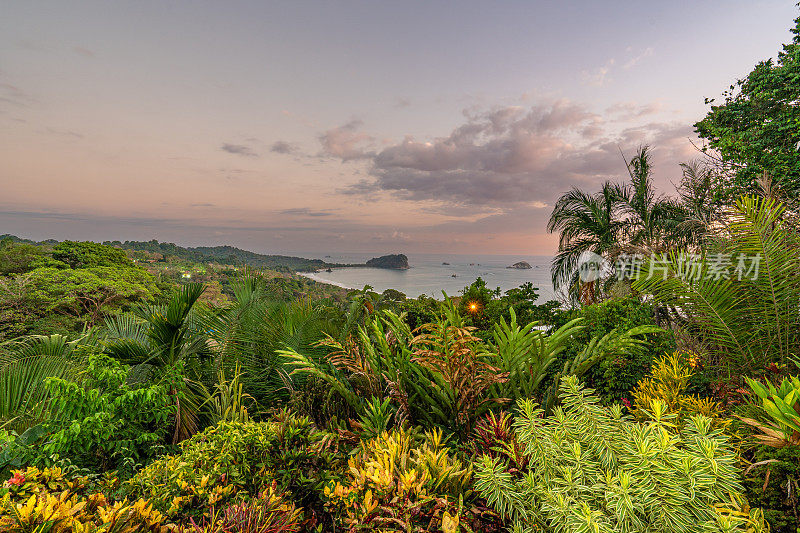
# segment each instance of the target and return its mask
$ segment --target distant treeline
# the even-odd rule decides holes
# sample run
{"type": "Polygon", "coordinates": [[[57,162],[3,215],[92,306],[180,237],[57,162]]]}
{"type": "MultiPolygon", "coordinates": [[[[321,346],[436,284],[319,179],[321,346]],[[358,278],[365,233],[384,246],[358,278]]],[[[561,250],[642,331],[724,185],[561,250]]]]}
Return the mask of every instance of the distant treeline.
{"type": "MultiPolygon", "coordinates": [[[[183,247],[172,243],[160,242],[154,239],[149,241],[104,241],[103,244],[129,250],[142,251],[154,254],[160,254],[165,259],[171,255],[183,260],[200,263],[217,263],[225,265],[242,266],[247,266],[260,269],[264,268],[280,271],[313,271],[318,269],[344,265],[330,263],[317,259],[308,259],[292,256],[260,254],[230,246],[194,247],[183,247]]],[[[59,241],[51,239],[39,242],[6,234],[0,235],[0,239],[9,238],[14,242],[57,245],[59,241]]]]}
{"type": "Polygon", "coordinates": [[[182,247],[175,244],[151,240],[149,241],[106,241],[104,244],[130,250],[143,251],[162,254],[164,256],[176,256],[182,259],[197,262],[216,262],[222,264],[279,270],[308,271],[335,266],[318,259],[307,259],[298,257],[278,255],[266,255],[244,250],[231,246],[195,247],[182,247]]]}

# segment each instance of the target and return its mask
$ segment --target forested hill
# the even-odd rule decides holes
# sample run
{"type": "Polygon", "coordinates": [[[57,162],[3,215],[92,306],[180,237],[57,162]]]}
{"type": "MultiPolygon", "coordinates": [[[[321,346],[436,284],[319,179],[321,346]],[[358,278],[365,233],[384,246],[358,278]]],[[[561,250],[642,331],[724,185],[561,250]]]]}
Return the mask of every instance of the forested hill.
{"type": "MultiPolygon", "coordinates": [[[[103,244],[123,249],[147,252],[151,254],[160,254],[160,259],[165,260],[169,257],[175,257],[182,260],[200,263],[209,263],[213,262],[225,265],[246,266],[282,271],[313,271],[317,269],[343,265],[328,263],[318,259],[309,259],[291,256],[261,254],[230,246],[194,247],[183,247],[175,244],[152,240],[148,241],[105,241],[103,244]]],[[[39,242],[7,234],[2,234],[0,240],[7,238],[15,242],[31,244],[40,244],[56,245],[59,241],[51,239],[39,242]]]]}
{"type": "Polygon", "coordinates": [[[160,254],[165,257],[173,256],[186,260],[197,262],[213,262],[224,264],[240,266],[244,265],[259,268],[265,268],[277,270],[310,271],[331,266],[342,266],[327,263],[318,259],[309,259],[291,256],[261,254],[230,246],[196,247],[182,247],[175,244],[153,240],[149,241],[105,241],[104,244],[130,250],[143,251],[155,254],[160,254]]]}

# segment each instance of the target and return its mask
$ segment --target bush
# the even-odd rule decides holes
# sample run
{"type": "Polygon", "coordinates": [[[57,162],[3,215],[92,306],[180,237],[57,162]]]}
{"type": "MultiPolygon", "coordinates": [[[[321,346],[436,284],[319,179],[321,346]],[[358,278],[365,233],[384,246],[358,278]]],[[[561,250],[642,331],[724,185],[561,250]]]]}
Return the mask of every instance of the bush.
{"type": "Polygon", "coordinates": [[[641,380],[633,392],[634,400],[631,411],[639,420],[646,420],[654,410],[654,403],[658,401],[664,406],[666,413],[676,415],[678,423],[682,425],[693,415],[702,415],[711,419],[713,427],[727,430],[730,425],[730,419],[718,416],[723,409],[717,402],[693,395],[687,394],[690,380],[694,374],[693,365],[697,362],[696,355],[683,352],[675,352],[659,359],[654,366],[649,376],[641,380]]]}
{"type": "Polygon", "coordinates": [[[758,505],[764,509],[765,517],[770,524],[774,533],[795,533],[800,530],[800,503],[798,499],[798,490],[800,490],[800,446],[788,446],[778,449],[765,445],[755,448],[752,458],[753,466],[747,469],[744,477],[747,497],[754,505],[758,505]]]}
{"type": "Polygon", "coordinates": [[[502,457],[508,460],[509,471],[517,471],[527,465],[527,459],[522,450],[513,428],[511,415],[505,412],[497,414],[490,413],[476,424],[471,443],[473,456],[478,457],[482,455],[487,455],[493,458],[502,457]]]}
{"type": "Polygon", "coordinates": [[[747,493],[765,509],[765,515],[776,532],[795,533],[800,530],[800,499],[797,494],[800,489],[800,378],[793,376],[784,379],[777,385],[768,381],[764,384],[748,378],[747,381],[755,396],[751,402],[742,407],[741,412],[754,417],[740,417],[744,423],[757,431],[752,436],[759,444],[751,453],[752,465],[745,470],[747,493]]]}
{"type": "MultiPolygon", "coordinates": [[[[741,490],[736,467],[737,457],[729,447],[727,437],[711,427],[711,420],[702,416],[693,416],[679,432],[672,427],[673,415],[664,415],[663,403],[654,402],[654,420],[638,423],[623,415],[620,406],[602,407],[593,391],[582,387],[573,375],[561,381],[562,406],[546,419],[532,401],[519,401],[520,415],[515,423],[515,430],[529,463],[525,473],[510,473],[507,460],[486,455],[479,460],[476,469],[476,488],[501,514],[508,517],[519,530],[550,529],[565,533],[588,531],[628,532],[657,531],[661,533],[695,531],[735,531],[750,520],[735,515],[723,506],[739,497],[741,490]]],[[[758,524],[758,511],[752,511],[753,519],[750,524],[758,524]]]]}
{"type": "Polygon", "coordinates": [[[181,443],[181,453],[160,458],[141,471],[128,483],[131,493],[151,499],[156,507],[171,517],[198,517],[208,513],[211,508],[220,509],[231,503],[252,497],[273,484],[279,492],[288,491],[288,497],[304,504],[312,505],[319,500],[324,486],[331,478],[337,466],[332,447],[336,444],[332,434],[315,430],[307,418],[281,413],[275,420],[255,423],[223,422],[204,431],[181,443]]]}
{"type": "Polygon", "coordinates": [[[184,533],[293,533],[301,530],[302,520],[302,512],[292,504],[286,502],[271,487],[261,493],[253,500],[234,504],[218,512],[211,512],[211,518],[206,518],[200,526],[192,520],[190,527],[185,528],[184,533]]]}
{"type": "Polygon", "coordinates": [[[174,412],[168,395],[169,385],[165,383],[133,388],[126,384],[129,369],[108,356],[90,353],[84,379],[80,381],[51,377],[44,380],[51,400],[52,417],[49,421],[28,431],[39,436],[39,442],[30,442],[32,438],[20,439],[7,445],[16,447],[23,463],[49,466],[65,459],[77,466],[102,471],[121,469],[132,470],[135,466],[151,459],[161,450],[174,412]]]}
{"type": "Polygon", "coordinates": [[[0,490],[0,531],[65,533],[70,532],[127,532],[140,531],[164,533],[171,529],[164,516],[153,508],[149,502],[141,499],[131,502],[126,500],[110,502],[103,493],[91,491],[88,477],[69,477],[59,468],[41,470],[31,467],[26,470],[15,470],[12,477],[5,482],[0,490]]]}
{"type": "MultiPolygon", "coordinates": [[[[647,334],[648,345],[611,359],[601,361],[582,377],[586,385],[595,389],[605,404],[617,402],[623,399],[631,400],[630,392],[643,377],[649,372],[655,358],[661,354],[670,353],[676,349],[675,337],[669,332],[647,334]]],[[[566,361],[571,360],[593,338],[600,338],[614,329],[627,330],[637,326],[656,325],[653,308],[633,298],[615,298],[585,307],[571,315],[565,314],[561,320],[579,317],[583,317],[586,328],[574,338],[572,348],[562,352],[558,363],[553,365],[553,369],[560,369],[566,361]]]]}
{"type": "Polygon", "coordinates": [[[777,387],[768,381],[765,385],[748,377],[747,381],[752,390],[761,401],[760,417],[766,421],[755,420],[746,418],[741,419],[747,424],[762,432],[754,437],[762,443],[777,448],[787,446],[800,446],[800,378],[794,376],[783,379],[777,387]]]}
{"type": "Polygon", "coordinates": [[[472,474],[471,467],[450,456],[444,446],[441,431],[433,430],[420,439],[412,430],[399,429],[362,443],[357,453],[350,458],[348,472],[340,481],[331,484],[324,490],[329,502],[327,506],[333,513],[335,520],[350,531],[430,531],[434,530],[457,531],[463,504],[471,495],[470,483],[472,474]]]}

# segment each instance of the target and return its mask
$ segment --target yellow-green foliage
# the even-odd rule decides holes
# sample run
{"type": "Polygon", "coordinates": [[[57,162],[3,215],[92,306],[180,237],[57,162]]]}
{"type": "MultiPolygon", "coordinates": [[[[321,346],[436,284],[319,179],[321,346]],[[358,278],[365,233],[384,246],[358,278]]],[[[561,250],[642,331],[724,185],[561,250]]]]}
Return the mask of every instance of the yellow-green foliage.
{"type": "Polygon", "coordinates": [[[763,422],[747,418],[741,418],[746,423],[762,432],[754,437],[763,444],[777,448],[800,445],[800,378],[795,376],[784,379],[778,387],[767,381],[766,386],[752,379],[746,379],[754,393],[762,400],[761,408],[768,421],[763,422]]]}
{"type": "Polygon", "coordinates": [[[253,499],[237,503],[215,512],[200,523],[193,523],[188,527],[182,529],[182,533],[294,533],[300,531],[303,524],[302,510],[296,508],[294,504],[285,501],[281,494],[277,493],[274,487],[270,487],[253,499]]]}
{"type": "Polygon", "coordinates": [[[385,432],[376,438],[362,443],[360,449],[350,458],[348,472],[341,481],[333,483],[325,489],[329,507],[338,521],[350,531],[402,531],[433,530],[457,531],[460,511],[464,500],[470,497],[471,467],[448,454],[443,442],[441,431],[435,430],[426,434],[421,440],[410,430],[399,429],[392,432],[385,432]]]}
{"type": "Polygon", "coordinates": [[[756,508],[750,507],[743,497],[735,497],[731,496],[730,501],[714,505],[714,510],[717,515],[717,522],[723,531],[737,531],[737,528],[744,533],[770,533],[770,527],[761,508],[756,508]]]}
{"type": "Polygon", "coordinates": [[[181,443],[181,454],[162,457],[139,472],[127,485],[134,494],[151,499],[157,508],[171,517],[199,517],[229,504],[254,496],[275,482],[279,492],[288,491],[295,501],[306,503],[320,497],[324,486],[331,478],[335,466],[330,448],[332,438],[330,434],[315,429],[308,418],[281,413],[273,420],[266,422],[221,422],[181,443]]]}
{"type": "Polygon", "coordinates": [[[649,376],[639,381],[636,388],[633,392],[634,400],[632,412],[639,420],[647,420],[654,411],[653,401],[660,401],[666,408],[666,414],[675,414],[680,424],[693,415],[702,415],[711,419],[713,427],[725,429],[731,424],[729,420],[719,416],[721,408],[717,402],[685,393],[698,358],[695,354],[678,351],[663,357],[656,362],[649,376]]]}
{"type": "Polygon", "coordinates": [[[145,500],[110,502],[103,493],[93,493],[89,490],[88,479],[84,477],[67,478],[59,468],[41,470],[31,467],[26,470],[14,471],[12,477],[3,484],[0,502],[0,532],[92,533],[96,532],[131,533],[135,531],[163,533],[175,526],[167,524],[164,515],[153,509],[152,504],[145,500]]]}
{"type": "Polygon", "coordinates": [[[255,494],[263,486],[269,485],[273,478],[267,466],[270,461],[269,451],[276,437],[274,423],[256,423],[222,422],[181,443],[181,454],[162,457],[139,472],[129,483],[134,493],[151,498],[156,506],[170,516],[179,516],[193,509],[203,510],[229,502],[238,494],[255,494]]]}
{"type": "Polygon", "coordinates": [[[12,470],[12,477],[5,481],[0,489],[0,496],[6,497],[11,501],[17,502],[26,501],[32,496],[38,495],[43,492],[60,493],[66,491],[73,493],[85,493],[88,489],[89,481],[87,477],[79,476],[68,477],[61,468],[56,467],[40,469],[35,467],[29,467],[25,470],[12,470]]]}
{"type": "Polygon", "coordinates": [[[573,375],[562,380],[560,395],[563,403],[547,418],[531,400],[518,400],[519,414],[513,426],[528,462],[524,471],[511,471],[509,457],[484,455],[476,464],[476,490],[502,515],[510,519],[513,532],[552,531],[562,533],[633,533],[654,532],[665,533],[757,531],[756,514],[730,507],[727,503],[741,499],[740,473],[737,466],[738,458],[729,444],[729,438],[719,430],[711,428],[711,420],[701,415],[692,416],[676,431],[673,425],[675,414],[665,414],[663,402],[653,400],[653,419],[638,423],[622,413],[620,406],[604,407],[592,389],[584,389],[573,375]]]}

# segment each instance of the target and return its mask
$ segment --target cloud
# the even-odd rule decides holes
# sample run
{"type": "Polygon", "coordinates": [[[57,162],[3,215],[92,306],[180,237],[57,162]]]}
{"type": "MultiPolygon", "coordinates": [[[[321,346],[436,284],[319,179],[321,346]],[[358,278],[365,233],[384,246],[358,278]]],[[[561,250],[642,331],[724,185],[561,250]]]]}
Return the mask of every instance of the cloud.
{"type": "Polygon", "coordinates": [[[621,102],[608,107],[605,111],[606,115],[611,115],[618,120],[630,120],[657,113],[663,109],[661,102],[653,102],[645,104],[639,104],[635,102],[621,102]]]}
{"type": "Polygon", "coordinates": [[[279,140],[273,143],[270,149],[271,152],[282,154],[291,154],[296,152],[297,148],[294,144],[284,141],[279,140]]]}
{"type": "Polygon", "coordinates": [[[79,46],[75,46],[74,48],[73,46],[73,50],[76,54],[89,58],[93,58],[95,57],[95,53],[93,51],[83,47],[79,46]]]}
{"type": "Polygon", "coordinates": [[[606,62],[606,64],[592,71],[584,71],[583,73],[584,82],[588,85],[598,87],[604,86],[611,81],[608,75],[616,62],[613,57],[606,62]]]}
{"type": "Polygon", "coordinates": [[[12,105],[16,107],[29,107],[36,102],[36,99],[17,86],[7,83],[0,83],[0,103],[4,102],[12,105]]]}
{"type": "Polygon", "coordinates": [[[239,155],[247,157],[257,157],[257,154],[249,147],[244,145],[225,143],[221,146],[221,150],[232,154],[239,155]]]}
{"type": "MultiPolygon", "coordinates": [[[[441,212],[489,213],[524,205],[541,207],[551,204],[557,196],[574,186],[593,188],[606,179],[621,179],[626,172],[618,147],[633,151],[639,144],[648,143],[655,145],[658,165],[666,161],[674,164],[686,158],[690,144],[685,140],[692,135],[690,127],[655,122],[621,129],[617,121],[603,118],[580,105],[563,100],[527,108],[508,106],[481,112],[465,112],[466,121],[451,131],[449,136],[422,142],[411,136],[374,154],[360,152],[368,161],[368,176],[342,190],[346,194],[360,196],[387,194],[395,198],[428,202],[441,212]]],[[[633,111],[644,114],[650,110],[647,106],[637,106],[633,111]]]]}
{"type": "Polygon", "coordinates": [[[366,152],[366,146],[374,140],[372,137],[362,132],[358,131],[364,123],[361,120],[355,119],[342,126],[330,129],[323,133],[319,138],[322,145],[322,151],[321,155],[335,157],[345,161],[369,158],[370,154],[366,152]]]}
{"type": "Polygon", "coordinates": [[[413,240],[411,235],[402,231],[396,230],[389,232],[384,232],[374,233],[369,239],[370,242],[379,243],[388,243],[409,242],[413,240]]]}
{"type": "Polygon", "coordinates": [[[398,97],[395,102],[393,107],[398,109],[405,108],[409,107],[411,105],[411,101],[410,100],[406,98],[398,97]]]}
{"type": "MultiPolygon", "coordinates": [[[[615,58],[611,58],[603,65],[593,70],[582,72],[584,83],[590,86],[599,87],[605,86],[612,81],[611,72],[617,68],[617,62],[615,58]]],[[[629,70],[645,59],[654,55],[654,50],[651,46],[643,50],[637,55],[631,57],[620,66],[624,70],[629,70]]],[[[633,50],[629,47],[626,52],[630,52],[633,50]]]]}
{"type": "Polygon", "coordinates": [[[628,60],[623,66],[622,68],[626,70],[633,67],[644,59],[650,57],[654,54],[654,50],[652,47],[648,47],[642,51],[642,52],[628,60]]]}
{"type": "Polygon", "coordinates": [[[47,128],[46,131],[47,133],[58,136],[75,138],[80,139],[84,138],[84,135],[78,132],[71,130],[63,130],[52,128],[47,128]]]}
{"type": "Polygon", "coordinates": [[[329,210],[313,210],[309,208],[291,208],[280,211],[280,214],[284,215],[295,216],[320,217],[326,217],[334,214],[329,210]]]}

